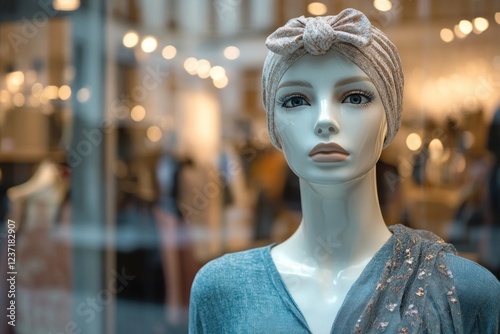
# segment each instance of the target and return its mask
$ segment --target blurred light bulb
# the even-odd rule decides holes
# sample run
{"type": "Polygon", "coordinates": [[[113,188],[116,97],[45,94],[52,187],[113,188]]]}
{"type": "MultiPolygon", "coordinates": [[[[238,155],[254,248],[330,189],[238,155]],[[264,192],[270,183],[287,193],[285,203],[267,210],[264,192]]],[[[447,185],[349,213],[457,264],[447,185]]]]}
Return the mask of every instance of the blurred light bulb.
{"type": "Polygon", "coordinates": [[[220,66],[214,66],[210,71],[210,77],[215,80],[216,80],[220,79],[224,77],[226,73],[224,68],[220,66]]]}
{"type": "Polygon", "coordinates": [[[72,11],[77,10],[80,6],[80,0],[53,0],[52,5],[55,10],[62,11],[72,11]]]}
{"type": "Polygon", "coordinates": [[[489,21],[486,19],[482,17],[478,17],[473,20],[474,29],[479,33],[480,33],[486,30],[489,26],[489,21]]]}
{"type": "Polygon", "coordinates": [[[447,28],[443,28],[442,30],[441,28],[440,36],[443,41],[447,43],[453,41],[454,37],[453,31],[447,28]]]}
{"type": "Polygon", "coordinates": [[[221,89],[227,86],[228,82],[228,78],[225,76],[221,78],[216,80],[214,78],[213,83],[216,88],[217,88],[221,89]]]}
{"type": "Polygon", "coordinates": [[[146,111],[144,107],[140,105],[137,105],[133,107],[130,113],[131,117],[134,121],[138,122],[142,121],[145,117],[146,113],[146,111]]]}
{"type": "Polygon", "coordinates": [[[437,138],[434,138],[429,144],[429,150],[431,158],[435,160],[439,159],[443,153],[444,149],[442,142],[437,138]]]}
{"type": "Polygon", "coordinates": [[[309,4],[308,3],[307,9],[310,14],[315,16],[324,15],[327,11],[327,6],[324,4],[320,2],[313,2],[309,4]]]}
{"type": "Polygon", "coordinates": [[[379,11],[384,12],[388,11],[392,9],[392,2],[389,0],[374,0],[373,4],[375,8],[379,11]]]}
{"type": "Polygon", "coordinates": [[[196,71],[199,77],[202,78],[208,78],[210,74],[211,66],[210,62],[209,61],[205,59],[202,59],[198,61],[198,62],[196,71]]]}
{"type": "Polygon", "coordinates": [[[13,93],[18,91],[20,87],[24,82],[25,78],[23,72],[19,71],[13,71],[15,72],[11,72],[6,75],[6,85],[8,90],[13,93]]]}
{"type": "Polygon", "coordinates": [[[407,136],[406,141],[407,147],[412,151],[416,151],[420,148],[422,144],[422,140],[419,134],[415,133],[411,133],[407,136]]]}
{"type": "Polygon", "coordinates": [[[459,28],[462,33],[466,35],[470,34],[471,31],[472,33],[473,26],[471,22],[467,20],[461,20],[459,24],[459,28]]]}
{"type": "Polygon", "coordinates": [[[59,90],[57,86],[53,85],[49,85],[45,87],[42,93],[43,98],[49,100],[53,100],[58,98],[58,94],[59,90]]]}
{"type": "Polygon", "coordinates": [[[80,103],[84,103],[88,101],[90,99],[91,95],[90,89],[86,87],[82,87],[84,88],[79,89],[77,93],[77,99],[80,103]]]}
{"type": "Polygon", "coordinates": [[[129,31],[123,36],[123,40],[122,41],[124,46],[128,48],[131,48],[137,45],[139,38],[138,34],[134,31],[129,31]]]}
{"type": "Polygon", "coordinates": [[[162,51],[162,56],[166,59],[172,59],[176,56],[177,52],[177,50],[174,46],[170,45],[168,45],[164,47],[162,51]]]}
{"type": "Polygon", "coordinates": [[[152,142],[158,142],[162,137],[162,133],[161,129],[157,126],[152,126],[147,129],[147,135],[148,139],[152,142]]]}
{"type": "Polygon", "coordinates": [[[25,103],[25,96],[21,93],[16,93],[13,97],[12,101],[15,106],[20,107],[24,105],[25,103]]]}
{"type": "Polygon", "coordinates": [[[61,100],[68,100],[71,96],[71,89],[68,85],[64,85],[60,87],[58,91],[58,95],[61,100]]]}
{"type": "Polygon", "coordinates": [[[42,84],[37,82],[38,83],[34,83],[31,89],[32,95],[34,96],[38,96],[42,93],[44,88],[42,84]]]}
{"type": "Polygon", "coordinates": [[[454,28],[454,32],[456,37],[460,39],[462,39],[466,37],[467,35],[462,32],[459,26],[460,25],[455,25],[454,28]]]}
{"type": "Polygon", "coordinates": [[[500,12],[496,12],[495,15],[495,19],[496,23],[500,25],[500,12]]]}
{"type": "Polygon", "coordinates": [[[193,57],[188,57],[184,62],[184,67],[187,72],[192,75],[194,75],[197,73],[198,61],[197,59],[193,57]]]}
{"type": "Polygon", "coordinates": [[[233,60],[237,59],[240,55],[240,49],[234,46],[229,46],[224,49],[224,56],[229,60],[233,60]]]}
{"type": "Polygon", "coordinates": [[[158,44],[156,38],[153,36],[146,36],[141,43],[141,49],[146,53],[150,53],[156,50],[158,44]]]}

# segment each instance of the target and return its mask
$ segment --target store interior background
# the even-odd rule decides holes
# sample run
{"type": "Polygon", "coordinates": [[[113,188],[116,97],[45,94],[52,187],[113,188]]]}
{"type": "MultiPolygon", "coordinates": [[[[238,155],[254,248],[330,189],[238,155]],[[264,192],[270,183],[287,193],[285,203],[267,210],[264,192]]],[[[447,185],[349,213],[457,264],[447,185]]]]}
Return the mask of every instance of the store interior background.
{"type": "MultiPolygon", "coordinates": [[[[282,155],[270,145],[260,95],[260,74],[266,53],[265,38],[291,17],[334,14],[347,7],[359,9],[391,38],[400,51],[406,79],[402,128],[394,141],[383,153],[377,168],[380,202],[388,225],[399,223],[432,231],[456,246],[460,254],[483,265],[500,277],[500,0],[326,0],[320,1],[288,0],[0,0],[0,207],[2,226],[0,266],[3,278],[7,271],[6,228],[8,218],[16,223],[16,327],[0,324],[1,333],[187,333],[189,290],[195,274],[204,263],[223,254],[282,241],[294,231],[300,220],[300,204],[297,178],[290,172],[282,155]]],[[[8,302],[5,281],[1,279],[0,302],[4,310],[8,302]]]]}

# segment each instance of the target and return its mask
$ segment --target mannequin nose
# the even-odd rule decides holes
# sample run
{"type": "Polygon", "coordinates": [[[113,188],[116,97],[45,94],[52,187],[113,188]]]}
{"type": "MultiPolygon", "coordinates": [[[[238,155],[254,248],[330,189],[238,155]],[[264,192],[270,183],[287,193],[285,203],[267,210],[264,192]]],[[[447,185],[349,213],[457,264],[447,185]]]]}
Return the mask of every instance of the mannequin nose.
{"type": "Polygon", "coordinates": [[[315,132],[318,134],[333,134],[338,132],[337,128],[330,124],[321,124],[317,123],[319,124],[316,127],[315,132]]]}
{"type": "Polygon", "coordinates": [[[322,101],[321,108],[317,122],[316,122],[314,130],[316,134],[321,135],[328,135],[338,133],[339,129],[339,126],[333,115],[332,111],[325,101],[322,101]]]}

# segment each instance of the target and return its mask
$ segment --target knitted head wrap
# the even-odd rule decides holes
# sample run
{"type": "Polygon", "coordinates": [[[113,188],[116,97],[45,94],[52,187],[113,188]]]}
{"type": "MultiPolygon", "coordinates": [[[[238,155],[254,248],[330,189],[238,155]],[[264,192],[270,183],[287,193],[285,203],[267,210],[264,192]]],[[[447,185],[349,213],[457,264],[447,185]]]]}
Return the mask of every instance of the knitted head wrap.
{"type": "Polygon", "coordinates": [[[283,75],[294,62],[307,53],[311,55],[324,55],[331,49],[344,55],[366,73],[376,87],[381,99],[385,110],[388,128],[384,144],[384,148],[390,144],[399,129],[401,122],[402,103],[404,79],[400,60],[397,49],[384,33],[372,25],[364,14],[354,9],[345,9],[335,16],[315,17],[306,18],[303,16],[289,20],[284,26],[278,29],[267,38],[266,45],[269,50],[263,68],[262,83],[263,101],[267,116],[269,135],[274,146],[281,149],[274,120],[275,99],[278,86],[283,75]]]}

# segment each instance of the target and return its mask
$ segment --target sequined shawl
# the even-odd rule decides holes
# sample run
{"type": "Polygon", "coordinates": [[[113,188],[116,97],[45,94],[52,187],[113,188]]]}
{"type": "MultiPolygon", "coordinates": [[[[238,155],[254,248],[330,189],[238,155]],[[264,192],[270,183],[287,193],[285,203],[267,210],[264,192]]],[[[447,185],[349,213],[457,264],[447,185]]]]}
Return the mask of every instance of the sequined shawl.
{"type": "Polygon", "coordinates": [[[389,227],[396,240],[392,255],[387,262],[376,287],[376,291],[365,308],[357,322],[354,333],[376,333],[383,332],[394,321],[398,322],[398,333],[408,334],[413,333],[454,333],[459,334],[463,333],[461,310],[454,286],[453,275],[444,262],[446,253],[456,254],[455,248],[430,232],[418,231],[399,225],[389,227]]]}

